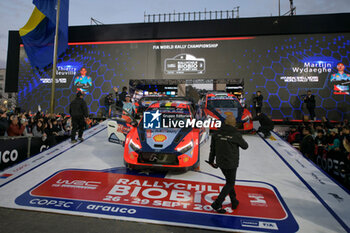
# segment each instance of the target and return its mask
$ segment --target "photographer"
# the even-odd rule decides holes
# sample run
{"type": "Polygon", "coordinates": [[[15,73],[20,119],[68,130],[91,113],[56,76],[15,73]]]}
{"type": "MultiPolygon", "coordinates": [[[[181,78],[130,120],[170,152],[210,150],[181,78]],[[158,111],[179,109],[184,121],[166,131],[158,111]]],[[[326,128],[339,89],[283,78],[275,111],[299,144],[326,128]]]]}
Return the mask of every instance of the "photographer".
{"type": "Polygon", "coordinates": [[[212,203],[211,207],[219,213],[226,213],[226,210],[222,209],[222,204],[226,196],[229,195],[231,201],[232,209],[236,209],[239,203],[239,202],[236,198],[236,193],[234,187],[236,178],[236,174],[239,163],[239,146],[243,149],[247,149],[248,145],[236,127],[236,120],[234,116],[230,115],[226,119],[224,125],[212,136],[209,159],[208,163],[215,168],[219,167],[224,175],[226,180],[226,184],[221,191],[217,199],[212,203]],[[215,165],[214,160],[217,160],[215,165]]]}

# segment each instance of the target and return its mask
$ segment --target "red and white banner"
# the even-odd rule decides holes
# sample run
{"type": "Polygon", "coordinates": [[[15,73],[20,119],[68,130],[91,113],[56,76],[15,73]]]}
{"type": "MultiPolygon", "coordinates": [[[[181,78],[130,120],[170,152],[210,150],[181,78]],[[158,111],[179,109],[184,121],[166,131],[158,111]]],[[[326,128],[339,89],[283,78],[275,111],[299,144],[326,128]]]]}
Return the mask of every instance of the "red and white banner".
{"type": "MultiPolygon", "coordinates": [[[[139,206],[170,209],[186,211],[205,212],[205,213],[214,212],[210,205],[217,197],[224,184],[200,182],[151,177],[109,173],[93,171],[82,171],[70,170],[60,172],[32,190],[30,194],[34,196],[101,202],[120,204],[131,206],[139,206]]],[[[239,199],[240,203],[239,207],[233,212],[230,208],[226,208],[231,215],[280,220],[286,218],[287,214],[273,190],[265,187],[236,185],[237,198],[239,199]]],[[[230,202],[228,196],[224,203],[224,207],[230,207],[230,202]]]]}

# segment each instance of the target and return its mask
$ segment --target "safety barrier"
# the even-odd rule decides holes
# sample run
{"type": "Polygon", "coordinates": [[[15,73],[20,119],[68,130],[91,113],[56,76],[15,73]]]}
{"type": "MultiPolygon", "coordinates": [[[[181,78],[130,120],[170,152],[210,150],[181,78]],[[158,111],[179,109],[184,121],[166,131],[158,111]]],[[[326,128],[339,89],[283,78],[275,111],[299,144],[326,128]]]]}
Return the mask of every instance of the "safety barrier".
{"type": "Polygon", "coordinates": [[[342,159],[338,158],[333,158],[327,155],[327,153],[317,154],[315,163],[323,170],[338,181],[343,185],[350,190],[350,162],[345,158],[342,159]]]}
{"type": "Polygon", "coordinates": [[[10,137],[4,136],[6,137],[0,137],[0,171],[19,163],[20,162],[45,150],[49,148],[49,145],[43,141],[41,137],[26,136],[22,136],[10,137]]]}

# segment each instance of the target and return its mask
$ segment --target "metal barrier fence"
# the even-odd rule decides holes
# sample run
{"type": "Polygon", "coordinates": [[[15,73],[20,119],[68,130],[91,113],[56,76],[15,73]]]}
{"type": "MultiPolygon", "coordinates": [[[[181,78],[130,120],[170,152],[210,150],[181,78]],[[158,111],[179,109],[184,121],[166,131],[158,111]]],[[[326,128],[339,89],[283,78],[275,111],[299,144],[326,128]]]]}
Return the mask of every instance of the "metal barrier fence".
{"type": "Polygon", "coordinates": [[[0,171],[1,171],[18,163],[49,148],[49,145],[43,141],[41,137],[25,136],[18,136],[14,137],[2,136],[0,139],[0,171]]]}

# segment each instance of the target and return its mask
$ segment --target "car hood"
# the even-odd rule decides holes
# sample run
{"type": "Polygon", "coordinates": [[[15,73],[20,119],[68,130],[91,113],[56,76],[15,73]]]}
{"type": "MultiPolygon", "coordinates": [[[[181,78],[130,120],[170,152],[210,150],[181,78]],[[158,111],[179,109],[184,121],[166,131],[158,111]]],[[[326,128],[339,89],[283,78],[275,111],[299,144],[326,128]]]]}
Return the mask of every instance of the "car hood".
{"type": "Polygon", "coordinates": [[[140,135],[143,140],[141,140],[141,144],[143,149],[143,151],[155,151],[153,150],[161,151],[165,150],[166,151],[171,151],[175,150],[175,148],[187,134],[191,132],[192,129],[168,128],[170,129],[147,129],[140,132],[138,133],[144,135],[140,135]]]}
{"type": "Polygon", "coordinates": [[[228,117],[226,116],[233,115],[236,119],[238,116],[238,108],[215,108],[215,110],[219,115],[220,116],[225,119],[228,117]]]}

